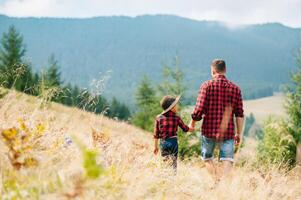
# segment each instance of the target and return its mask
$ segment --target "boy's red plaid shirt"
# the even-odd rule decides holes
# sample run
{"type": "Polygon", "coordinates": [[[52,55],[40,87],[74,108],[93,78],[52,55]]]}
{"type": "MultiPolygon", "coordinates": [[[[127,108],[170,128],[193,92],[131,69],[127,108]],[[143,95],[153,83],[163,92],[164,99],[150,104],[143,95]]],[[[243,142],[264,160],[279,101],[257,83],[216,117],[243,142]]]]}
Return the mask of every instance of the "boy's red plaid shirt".
{"type": "Polygon", "coordinates": [[[156,139],[164,139],[172,137],[177,135],[178,125],[184,132],[188,132],[189,128],[182,120],[182,119],[173,112],[171,111],[167,111],[169,112],[157,116],[155,124],[154,137],[156,139]]]}

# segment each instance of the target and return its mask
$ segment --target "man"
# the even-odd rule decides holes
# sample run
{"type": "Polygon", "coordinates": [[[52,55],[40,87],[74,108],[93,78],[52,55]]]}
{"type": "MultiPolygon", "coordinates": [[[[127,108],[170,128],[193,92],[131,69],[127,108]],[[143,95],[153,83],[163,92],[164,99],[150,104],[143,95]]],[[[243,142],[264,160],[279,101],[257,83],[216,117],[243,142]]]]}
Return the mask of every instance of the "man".
{"type": "Polygon", "coordinates": [[[244,115],[242,97],[240,88],[225,78],[226,70],[226,65],[224,60],[216,59],[211,62],[211,74],[213,79],[202,84],[200,89],[195,108],[191,115],[192,119],[190,123],[190,128],[194,130],[195,122],[203,119],[203,122],[201,130],[202,134],[201,139],[201,157],[205,162],[206,167],[209,172],[217,178],[230,172],[232,168],[234,153],[234,144],[239,145],[243,125],[244,115]],[[223,172],[219,171],[213,162],[214,149],[218,144],[220,148],[219,156],[223,166],[223,172]],[[234,123],[234,115],[235,119],[236,129],[234,123]]]}

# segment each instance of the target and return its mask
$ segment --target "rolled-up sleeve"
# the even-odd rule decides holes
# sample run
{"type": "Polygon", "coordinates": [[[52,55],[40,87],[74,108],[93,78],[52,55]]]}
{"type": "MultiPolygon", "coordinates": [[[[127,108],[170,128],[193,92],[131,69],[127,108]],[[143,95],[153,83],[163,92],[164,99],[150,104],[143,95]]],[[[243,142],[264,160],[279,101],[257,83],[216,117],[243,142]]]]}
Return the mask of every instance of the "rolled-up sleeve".
{"type": "Polygon", "coordinates": [[[239,89],[236,96],[236,103],[234,109],[234,113],[235,117],[239,117],[243,118],[244,117],[243,102],[242,97],[241,90],[239,89]]]}
{"type": "Polygon", "coordinates": [[[201,85],[198,96],[196,103],[196,105],[191,115],[192,119],[195,121],[199,121],[201,120],[203,115],[206,108],[206,101],[207,89],[206,84],[202,84],[204,85],[201,85]]]}
{"type": "Polygon", "coordinates": [[[179,125],[181,129],[185,132],[188,132],[189,131],[189,127],[183,122],[181,118],[179,118],[179,125]]]}

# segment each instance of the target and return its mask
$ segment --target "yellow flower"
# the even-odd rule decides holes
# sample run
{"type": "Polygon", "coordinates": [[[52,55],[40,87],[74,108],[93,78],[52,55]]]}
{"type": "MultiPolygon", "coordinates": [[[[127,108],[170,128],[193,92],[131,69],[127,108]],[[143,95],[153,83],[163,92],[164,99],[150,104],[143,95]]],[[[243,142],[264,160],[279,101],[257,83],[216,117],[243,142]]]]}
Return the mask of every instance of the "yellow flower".
{"type": "Polygon", "coordinates": [[[45,130],[45,126],[43,124],[39,123],[36,127],[36,134],[39,135],[43,134],[43,133],[45,130]]]}
{"type": "Polygon", "coordinates": [[[24,162],[24,166],[27,167],[34,167],[38,165],[38,161],[34,158],[32,157],[29,157],[25,158],[24,162]]]}
{"type": "Polygon", "coordinates": [[[2,131],[2,133],[1,133],[6,140],[11,140],[15,139],[18,133],[18,130],[14,127],[12,128],[10,128],[2,131]]]}
{"type": "Polygon", "coordinates": [[[26,133],[27,134],[29,134],[29,130],[23,120],[24,119],[18,119],[19,125],[20,125],[20,129],[26,133]]]}

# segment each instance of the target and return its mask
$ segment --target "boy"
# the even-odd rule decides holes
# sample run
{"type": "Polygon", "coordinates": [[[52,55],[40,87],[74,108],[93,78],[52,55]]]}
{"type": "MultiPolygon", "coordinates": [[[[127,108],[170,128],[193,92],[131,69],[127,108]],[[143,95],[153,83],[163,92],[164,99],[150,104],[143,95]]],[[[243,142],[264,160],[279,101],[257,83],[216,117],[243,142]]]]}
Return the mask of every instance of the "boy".
{"type": "Polygon", "coordinates": [[[177,104],[181,96],[175,97],[168,95],[164,96],[160,102],[162,109],[163,107],[163,112],[159,115],[156,118],[154,133],[155,147],[154,152],[155,156],[158,152],[158,139],[160,139],[160,145],[161,155],[164,161],[168,161],[172,163],[172,167],[176,172],[177,166],[178,149],[178,145],[177,134],[178,127],[179,125],[184,132],[193,131],[193,129],[191,129],[184,123],[180,117],[176,115],[177,109],[177,104]]]}

